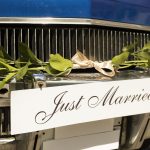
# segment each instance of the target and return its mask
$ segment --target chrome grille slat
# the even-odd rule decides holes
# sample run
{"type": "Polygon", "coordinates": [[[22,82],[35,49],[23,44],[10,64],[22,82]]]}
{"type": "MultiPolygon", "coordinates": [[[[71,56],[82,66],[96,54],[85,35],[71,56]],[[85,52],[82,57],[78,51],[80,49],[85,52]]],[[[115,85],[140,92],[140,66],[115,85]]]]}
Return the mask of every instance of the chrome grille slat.
{"type": "Polygon", "coordinates": [[[88,56],[91,60],[91,50],[90,52],[91,44],[91,30],[89,28],[88,34],[89,32],[88,37],[88,56]]]}
{"type": "Polygon", "coordinates": [[[105,48],[104,44],[105,45],[104,35],[105,36],[104,30],[102,30],[102,52],[101,50],[102,54],[102,60],[104,60],[105,56],[104,57],[105,52],[104,48],[105,48]]]}
{"type": "Polygon", "coordinates": [[[70,59],[72,54],[71,45],[71,30],[69,28],[68,35],[68,51],[69,55],[68,55],[70,59]]]}
{"type": "MultiPolygon", "coordinates": [[[[41,33],[41,59],[44,60],[45,60],[44,57],[44,33],[42,28],[41,33]]],[[[56,40],[57,42],[57,39],[56,40]]],[[[57,48],[56,47],[56,49],[57,49],[57,48]]]]}
{"type": "Polygon", "coordinates": [[[48,26],[26,27],[22,27],[24,26],[18,27],[0,27],[0,43],[4,48],[13,58],[17,59],[19,55],[18,48],[18,41],[24,42],[30,47],[35,55],[39,58],[45,61],[48,61],[49,55],[51,53],[59,53],[63,56],[67,58],[71,58],[75,53],[77,49],[84,53],[89,59],[101,61],[111,59],[115,55],[120,53],[123,46],[133,43],[136,38],[139,42],[137,46],[141,48],[146,43],[150,40],[150,36],[149,32],[132,30],[128,31],[125,29],[107,28],[99,26],[99,27],[95,26],[93,27],[85,26],[79,26],[48,26]]]}
{"type": "Polygon", "coordinates": [[[33,46],[32,46],[34,50],[34,53],[37,57],[37,34],[36,29],[34,29],[33,42],[33,46]]]}
{"type": "Polygon", "coordinates": [[[98,28],[98,34],[97,39],[98,37],[97,42],[98,42],[97,49],[98,57],[98,61],[100,61],[100,30],[98,28]]]}
{"type": "Polygon", "coordinates": [[[109,31],[107,29],[106,34],[106,59],[110,58],[109,57],[109,50],[108,46],[109,42],[109,31]]]}
{"type": "Polygon", "coordinates": [[[85,40],[84,33],[85,35],[84,30],[83,28],[82,31],[82,48],[84,55],[85,53],[84,52],[85,48],[84,43],[85,45],[85,40]]]}
{"type": "Polygon", "coordinates": [[[1,29],[0,32],[0,47],[1,45],[1,39],[2,41],[1,34],[1,29]]]}
{"type": "Polygon", "coordinates": [[[96,60],[96,47],[95,49],[96,44],[96,40],[95,35],[96,37],[95,30],[94,28],[93,33],[93,52],[94,60],[96,60]]]}
{"type": "Polygon", "coordinates": [[[144,43],[146,43],[146,41],[145,32],[143,35],[144,43]]]}
{"type": "Polygon", "coordinates": [[[118,37],[119,35],[118,42],[118,48],[119,50],[118,51],[120,54],[121,50],[121,34],[119,30],[119,34],[118,37]]]}
{"type": "Polygon", "coordinates": [[[125,36],[126,44],[124,45],[129,45],[130,44],[129,40],[130,42],[130,37],[128,32],[126,32],[125,36]]]}
{"type": "Polygon", "coordinates": [[[5,136],[10,135],[10,109],[8,108],[0,108],[0,136],[5,136]]]}
{"type": "Polygon", "coordinates": [[[64,29],[62,29],[62,56],[64,57],[65,46],[64,45],[64,29]]]}
{"type": "Polygon", "coordinates": [[[30,36],[29,35],[30,31],[31,30],[27,29],[27,44],[29,48],[30,46],[30,36]]]}
{"type": "Polygon", "coordinates": [[[149,38],[149,34],[146,34],[146,44],[148,42],[149,38]]]}
{"type": "Polygon", "coordinates": [[[91,30],[90,28],[90,35],[89,36],[90,40],[89,43],[90,41],[89,54],[89,58],[92,60],[94,60],[94,30],[91,30]],[[92,48],[92,52],[91,50],[92,48]]]}
{"type": "Polygon", "coordinates": [[[142,42],[143,43],[142,37],[142,33],[140,33],[140,48],[142,48],[142,44],[143,46],[142,42]]]}
{"type": "Polygon", "coordinates": [[[55,29],[55,46],[56,50],[55,48],[55,53],[58,53],[57,40],[58,40],[57,37],[57,29],[55,29]]]}
{"type": "Polygon", "coordinates": [[[5,32],[4,45],[4,47],[7,53],[8,53],[8,29],[6,29],[5,32]]]}
{"type": "Polygon", "coordinates": [[[22,42],[22,27],[20,30],[20,42],[22,42]]]}
{"type": "MultiPolygon", "coordinates": [[[[133,40],[136,39],[136,35],[134,31],[133,36],[133,40]]],[[[137,47],[136,44],[134,47],[134,52],[137,47]]],[[[134,41],[133,41],[134,43],[136,42],[134,41]]]]}
{"type": "Polygon", "coordinates": [[[95,29],[95,41],[94,46],[95,52],[94,50],[95,54],[95,60],[99,60],[98,49],[98,29],[95,29]]]}
{"type": "Polygon", "coordinates": [[[116,46],[115,48],[116,42],[116,30],[114,34],[112,30],[110,33],[110,41],[111,45],[110,43],[111,47],[110,46],[111,51],[110,52],[112,58],[114,51],[116,54],[116,46]],[[113,39],[113,35],[114,37],[114,44],[113,43],[112,39],[113,41],[113,39]],[[113,45],[114,45],[114,49],[113,50],[113,45]]]}
{"type": "Polygon", "coordinates": [[[78,41],[77,37],[78,35],[78,31],[79,30],[75,29],[75,36],[76,38],[75,42],[76,44],[75,48],[77,51],[77,45],[78,41]]]}
{"type": "Polygon", "coordinates": [[[15,41],[16,38],[15,33],[16,35],[16,31],[17,30],[13,29],[12,37],[11,42],[12,40],[11,45],[11,50],[12,48],[11,53],[13,58],[16,59],[16,39],[15,41]]]}

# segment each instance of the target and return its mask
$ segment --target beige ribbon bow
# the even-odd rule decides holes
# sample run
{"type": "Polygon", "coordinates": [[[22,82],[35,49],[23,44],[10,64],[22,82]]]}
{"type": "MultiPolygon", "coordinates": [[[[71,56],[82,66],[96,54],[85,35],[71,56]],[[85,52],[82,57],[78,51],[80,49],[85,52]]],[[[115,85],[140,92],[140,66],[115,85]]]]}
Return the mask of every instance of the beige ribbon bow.
{"type": "Polygon", "coordinates": [[[97,71],[106,76],[113,77],[115,75],[115,71],[113,67],[112,63],[109,59],[109,61],[99,62],[90,60],[82,53],[78,50],[77,50],[76,54],[71,58],[73,59],[71,59],[74,64],[73,65],[73,69],[86,68],[90,68],[94,67],[97,71]]]}

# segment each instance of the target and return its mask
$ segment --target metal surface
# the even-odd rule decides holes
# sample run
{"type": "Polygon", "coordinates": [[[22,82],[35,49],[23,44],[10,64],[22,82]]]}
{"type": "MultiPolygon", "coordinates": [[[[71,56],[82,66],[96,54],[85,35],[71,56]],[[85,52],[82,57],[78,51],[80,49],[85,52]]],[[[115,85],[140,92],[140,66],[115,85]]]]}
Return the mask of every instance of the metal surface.
{"type": "MultiPolygon", "coordinates": [[[[142,114],[138,115],[130,116],[126,117],[127,121],[126,126],[123,127],[127,128],[125,130],[126,135],[122,135],[121,137],[121,141],[125,140],[123,138],[125,137],[126,139],[124,143],[124,145],[122,141],[121,150],[129,150],[140,149],[145,139],[149,138],[149,131],[150,127],[149,125],[150,115],[148,114],[142,114]],[[148,138],[147,136],[148,134],[148,138]]],[[[141,150],[143,150],[142,148],[141,150]]]]}
{"type": "Polygon", "coordinates": [[[14,24],[12,25],[0,24],[0,46],[3,46],[6,52],[10,54],[12,58],[17,59],[19,55],[18,48],[18,42],[23,42],[27,44],[32,50],[35,55],[39,58],[44,61],[48,61],[49,55],[53,53],[58,53],[65,57],[70,59],[76,52],[77,49],[84,53],[87,57],[93,60],[101,61],[110,59],[117,54],[119,54],[123,46],[127,45],[134,42],[137,38],[139,42],[138,47],[142,47],[144,44],[150,40],[150,32],[146,32],[141,30],[128,30],[121,28],[118,31],[118,28],[114,28],[101,26],[75,25],[34,25],[30,26],[26,24],[26,25],[19,25],[14,24]]]}
{"type": "Polygon", "coordinates": [[[150,31],[150,27],[145,25],[135,24],[122,22],[118,22],[105,20],[97,19],[79,18],[62,18],[44,17],[26,17],[0,17],[0,24],[31,24],[39,24],[43,25],[52,24],[60,24],[65,25],[63,24],[74,25],[97,25],[101,26],[116,27],[121,28],[134,29],[139,30],[150,31]]]}
{"type": "Polygon", "coordinates": [[[6,1],[2,1],[0,7],[0,16],[3,17],[35,17],[33,18],[40,17],[45,17],[66,18],[82,18],[107,20],[112,21],[125,23],[140,24],[148,26],[150,25],[150,14],[149,10],[150,6],[150,1],[148,0],[139,0],[135,1],[127,0],[78,0],[75,1],[67,0],[60,1],[60,0],[24,0],[25,1],[18,0],[12,1],[14,0],[8,0],[6,1]]]}

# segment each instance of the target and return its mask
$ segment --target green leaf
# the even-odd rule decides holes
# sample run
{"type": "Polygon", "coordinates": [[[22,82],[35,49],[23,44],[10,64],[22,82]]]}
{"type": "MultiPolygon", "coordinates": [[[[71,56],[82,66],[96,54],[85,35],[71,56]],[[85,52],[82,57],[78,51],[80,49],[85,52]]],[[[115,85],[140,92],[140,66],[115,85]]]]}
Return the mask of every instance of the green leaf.
{"type": "Polygon", "coordinates": [[[18,70],[14,67],[13,67],[5,62],[1,61],[0,62],[0,66],[3,66],[4,67],[11,72],[14,71],[18,70]]]}
{"type": "Polygon", "coordinates": [[[125,52],[134,52],[135,47],[137,44],[137,42],[133,43],[124,47],[123,47],[122,51],[125,52]]]}
{"type": "Polygon", "coordinates": [[[119,69],[124,70],[122,69],[126,69],[136,66],[133,64],[122,64],[124,65],[120,65],[119,68],[119,69]]]}
{"type": "Polygon", "coordinates": [[[60,71],[58,71],[52,68],[48,65],[46,67],[45,65],[45,70],[48,74],[56,77],[59,76],[65,76],[69,74],[71,72],[72,68],[68,68],[68,69],[62,72],[60,71]]]}
{"type": "Polygon", "coordinates": [[[147,64],[149,69],[150,67],[150,60],[149,59],[147,64]]]}
{"type": "Polygon", "coordinates": [[[150,40],[148,43],[144,45],[144,47],[140,50],[145,51],[150,50],[150,40]]]}
{"type": "Polygon", "coordinates": [[[20,58],[17,59],[14,63],[15,63],[15,67],[20,68],[24,66],[27,62],[20,57],[20,58]]]}
{"type": "Polygon", "coordinates": [[[3,47],[0,47],[0,58],[5,59],[3,60],[9,61],[7,60],[12,61],[13,60],[6,52],[3,47]]]}
{"type": "Polygon", "coordinates": [[[31,63],[29,61],[24,67],[20,68],[15,77],[16,77],[16,80],[22,79],[26,74],[28,70],[28,68],[31,63]]]}
{"type": "Polygon", "coordinates": [[[0,75],[2,76],[8,74],[8,70],[5,68],[0,68],[0,75]]]}
{"type": "Polygon", "coordinates": [[[141,60],[150,60],[150,53],[145,51],[139,51],[141,52],[137,53],[136,57],[141,60]]]}
{"type": "Polygon", "coordinates": [[[15,76],[16,72],[12,72],[14,73],[9,73],[0,83],[0,88],[1,90],[8,81],[9,81],[15,76]]]}
{"type": "Polygon", "coordinates": [[[50,57],[50,61],[49,59],[50,65],[51,67],[56,70],[62,72],[66,71],[68,68],[72,68],[73,65],[71,61],[67,59],[64,59],[61,55],[57,54],[51,54],[50,57]]]}
{"type": "Polygon", "coordinates": [[[22,56],[22,60],[26,61],[26,62],[30,61],[32,63],[36,63],[34,64],[38,63],[42,63],[42,61],[37,58],[33,53],[29,47],[24,43],[19,42],[18,47],[19,50],[22,56]]]}
{"type": "Polygon", "coordinates": [[[54,76],[60,73],[61,72],[54,69],[49,65],[47,64],[45,67],[45,71],[50,75],[54,76]]]}
{"type": "Polygon", "coordinates": [[[112,63],[116,65],[120,65],[124,63],[128,58],[129,56],[129,52],[125,52],[121,53],[121,54],[116,56],[112,58],[112,63]]]}
{"type": "Polygon", "coordinates": [[[61,72],[57,74],[55,74],[56,78],[58,76],[66,76],[71,72],[72,68],[69,68],[63,72],[61,72]]]}

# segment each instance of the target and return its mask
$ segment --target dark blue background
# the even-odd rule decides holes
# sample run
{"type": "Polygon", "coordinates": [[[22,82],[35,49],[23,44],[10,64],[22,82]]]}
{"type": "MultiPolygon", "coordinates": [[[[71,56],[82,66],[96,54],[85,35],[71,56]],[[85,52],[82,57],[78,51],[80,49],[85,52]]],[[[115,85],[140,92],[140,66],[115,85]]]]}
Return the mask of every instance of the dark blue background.
{"type": "Polygon", "coordinates": [[[48,17],[69,18],[91,18],[107,20],[121,22],[131,23],[136,24],[140,24],[150,26],[150,0],[0,0],[0,17],[48,17]]]}

